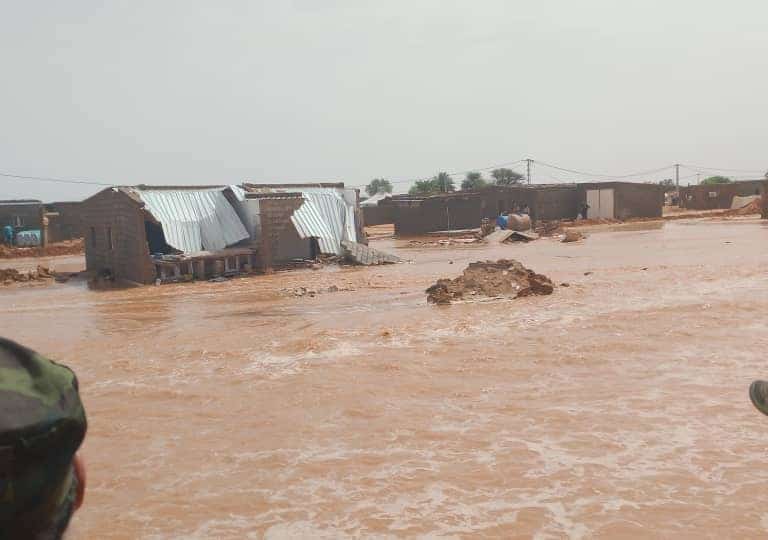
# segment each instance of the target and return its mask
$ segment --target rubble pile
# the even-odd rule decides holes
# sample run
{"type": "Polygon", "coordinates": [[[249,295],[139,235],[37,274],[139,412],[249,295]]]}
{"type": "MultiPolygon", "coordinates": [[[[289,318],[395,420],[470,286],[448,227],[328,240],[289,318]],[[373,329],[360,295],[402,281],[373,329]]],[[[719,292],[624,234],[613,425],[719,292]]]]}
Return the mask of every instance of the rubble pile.
{"type": "Polygon", "coordinates": [[[731,210],[728,215],[744,216],[754,214],[761,214],[763,206],[762,197],[757,197],[746,205],[736,209],[731,210]]]}
{"type": "Polygon", "coordinates": [[[567,230],[562,240],[562,242],[566,243],[575,242],[579,241],[585,238],[584,234],[578,231],[572,230],[567,230]]]}
{"type": "Polygon", "coordinates": [[[9,285],[15,282],[23,282],[40,281],[50,279],[54,279],[54,275],[48,268],[41,266],[37,266],[37,269],[26,272],[21,272],[13,268],[6,268],[0,269],[0,282],[4,285],[9,285]]]}
{"type": "Polygon", "coordinates": [[[538,224],[535,229],[536,233],[543,237],[548,237],[558,235],[563,233],[563,229],[559,220],[555,220],[553,221],[543,221],[538,224]]]}
{"type": "Polygon", "coordinates": [[[547,295],[552,294],[554,287],[552,282],[548,277],[538,274],[523,266],[519,261],[508,259],[503,259],[496,261],[482,261],[471,263],[464,271],[462,275],[454,279],[441,279],[435,284],[426,290],[428,303],[449,304],[453,301],[466,299],[467,297],[481,295],[489,297],[497,297],[502,296],[517,298],[534,295],[547,295]]]}

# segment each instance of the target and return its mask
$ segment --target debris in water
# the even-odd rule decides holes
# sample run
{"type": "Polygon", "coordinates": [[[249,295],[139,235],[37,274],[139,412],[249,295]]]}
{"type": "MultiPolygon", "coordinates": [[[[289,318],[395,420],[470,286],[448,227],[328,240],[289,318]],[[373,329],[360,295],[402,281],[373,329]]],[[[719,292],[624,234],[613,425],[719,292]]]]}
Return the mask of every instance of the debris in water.
{"type": "Polygon", "coordinates": [[[465,269],[462,275],[454,279],[439,279],[437,283],[426,290],[428,303],[449,304],[453,301],[463,299],[464,295],[474,296],[480,294],[490,297],[506,296],[516,298],[533,295],[550,295],[554,290],[552,281],[548,278],[524,267],[519,261],[502,259],[497,261],[473,262],[465,269]]]}
{"type": "Polygon", "coordinates": [[[367,266],[374,265],[399,263],[402,260],[397,257],[356,242],[345,240],[342,244],[346,258],[353,263],[367,266]]]}
{"type": "Polygon", "coordinates": [[[15,282],[25,282],[38,281],[52,279],[56,276],[46,267],[38,265],[36,269],[26,272],[21,272],[14,268],[0,269],[0,283],[4,285],[9,285],[15,282]]]}
{"type": "Polygon", "coordinates": [[[576,242],[585,238],[585,236],[580,231],[567,230],[562,241],[562,242],[567,243],[572,242],[576,242]]]}

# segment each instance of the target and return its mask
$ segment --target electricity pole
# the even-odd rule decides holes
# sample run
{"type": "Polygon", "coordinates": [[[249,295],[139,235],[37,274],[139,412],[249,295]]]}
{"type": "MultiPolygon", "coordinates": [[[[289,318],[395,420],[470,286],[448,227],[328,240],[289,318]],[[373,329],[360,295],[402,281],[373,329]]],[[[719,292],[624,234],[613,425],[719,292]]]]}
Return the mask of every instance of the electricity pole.
{"type": "Polygon", "coordinates": [[[680,166],[679,164],[675,164],[675,171],[676,187],[678,190],[679,192],[679,170],[680,166]]]}
{"type": "Polygon", "coordinates": [[[533,160],[529,158],[527,160],[526,158],[527,168],[527,183],[531,185],[531,168],[533,160]]]}

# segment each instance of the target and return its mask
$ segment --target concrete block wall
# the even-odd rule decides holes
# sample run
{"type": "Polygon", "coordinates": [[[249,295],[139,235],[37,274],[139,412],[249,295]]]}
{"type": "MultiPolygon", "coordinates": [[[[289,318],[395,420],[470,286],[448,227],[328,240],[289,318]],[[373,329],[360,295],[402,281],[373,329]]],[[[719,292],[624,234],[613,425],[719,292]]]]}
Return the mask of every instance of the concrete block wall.
{"type": "Polygon", "coordinates": [[[259,263],[263,270],[270,270],[280,252],[280,239],[290,227],[295,229],[290,219],[293,214],[303,203],[303,198],[297,197],[266,197],[259,198],[261,231],[261,236],[258,255],[259,263]]]}
{"type": "Polygon", "coordinates": [[[108,270],[115,279],[149,284],[155,281],[155,270],[150,258],[145,229],[145,214],[136,201],[123,192],[108,188],[83,202],[82,210],[86,257],[86,270],[93,274],[108,270]],[[108,235],[111,231],[111,249],[108,235]]]}
{"type": "Polygon", "coordinates": [[[375,206],[366,206],[362,207],[365,226],[372,226],[393,223],[393,213],[391,205],[379,205],[375,206]]]}

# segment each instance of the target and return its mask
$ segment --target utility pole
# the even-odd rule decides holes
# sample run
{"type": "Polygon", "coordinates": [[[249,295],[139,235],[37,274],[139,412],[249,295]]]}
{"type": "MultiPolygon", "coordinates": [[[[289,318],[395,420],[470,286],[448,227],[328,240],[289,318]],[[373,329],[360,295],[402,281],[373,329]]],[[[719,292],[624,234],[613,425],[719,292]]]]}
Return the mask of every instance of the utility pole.
{"type": "Polygon", "coordinates": [[[532,159],[528,158],[527,160],[526,158],[527,166],[527,183],[531,185],[531,168],[533,161],[532,159]]]}
{"type": "Polygon", "coordinates": [[[679,192],[679,172],[680,164],[675,164],[675,171],[676,187],[678,190],[679,192]]]}

